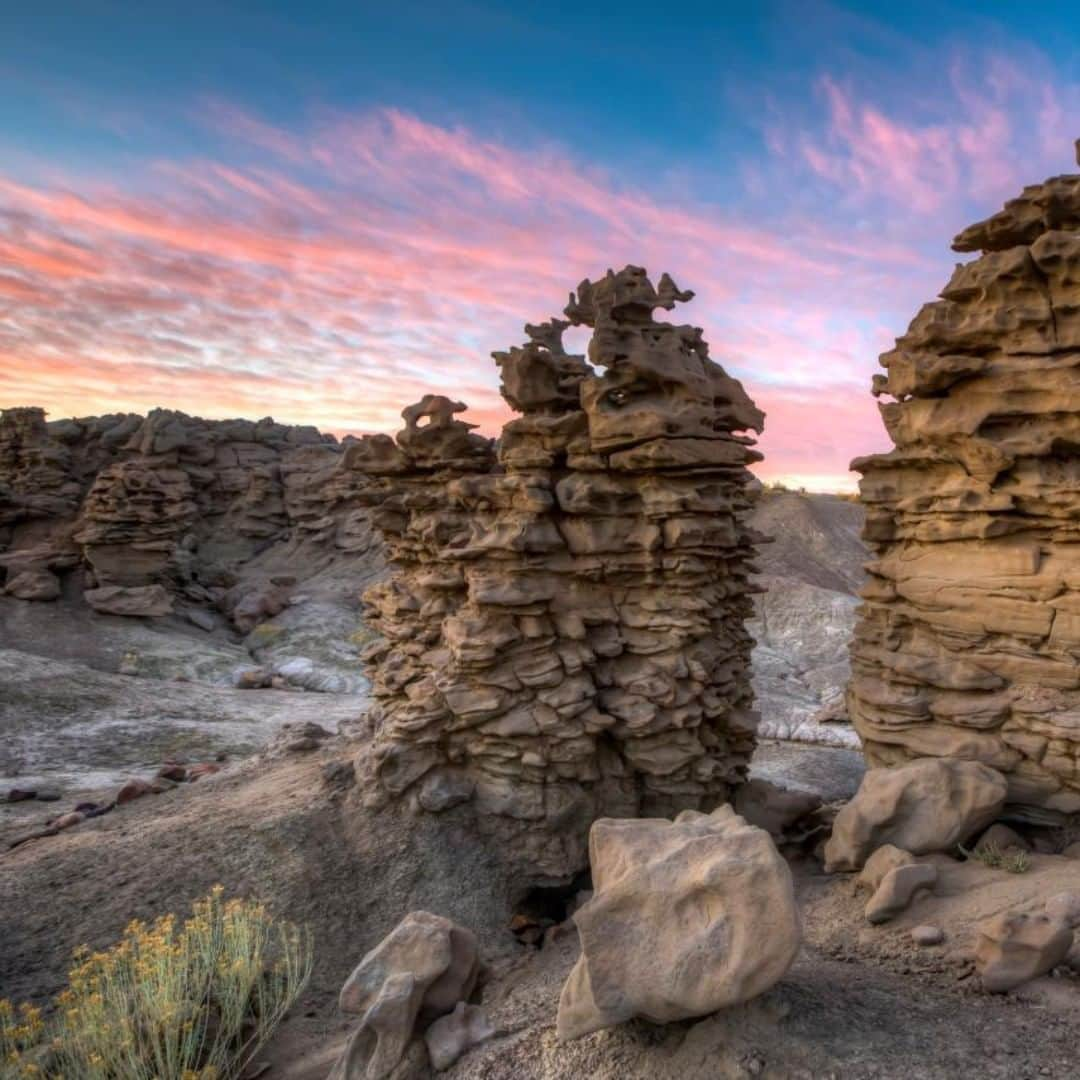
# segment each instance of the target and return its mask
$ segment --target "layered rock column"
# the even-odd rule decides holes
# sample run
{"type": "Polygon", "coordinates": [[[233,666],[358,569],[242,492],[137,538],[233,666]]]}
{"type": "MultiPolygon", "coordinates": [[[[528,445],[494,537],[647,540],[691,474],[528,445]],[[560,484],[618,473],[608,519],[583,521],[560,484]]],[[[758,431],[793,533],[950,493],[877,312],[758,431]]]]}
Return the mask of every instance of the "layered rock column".
{"type": "Polygon", "coordinates": [[[385,475],[390,489],[374,518],[386,541],[393,577],[366,593],[369,623],[385,637],[367,653],[376,701],[376,783],[387,796],[406,796],[430,812],[469,802],[487,827],[520,834],[520,855],[533,872],[559,876],[584,865],[588,824],[601,815],[671,814],[682,808],[713,808],[745,774],[756,726],[749,680],[752,534],[742,518],[749,505],[747,464],[759,457],[741,431],[762,429],[763,417],[739,385],[711,360],[700,329],[654,321],[653,311],[690,299],[665,275],[655,289],[643,269],[630,267],[579,287],[562,319],[526,328],[528,343],[497,354],[505,400],[522,415],[507,424],[496,447],[454,417],[463,405],[434,397],[405,412],[407,427],[396,440],[371,440],[354,451],[370,475],[385,475]],[[594,328],[588,358],[566,354],[561,338],[570,323],[594,328]]]}
{"type": "Polygon", "coordinates": [[[1080,176],[1061,176],[1029,188],[994,216],[961,232],[953,249],[983,254],[957,268],[938,300],[923,307],[895,348],[880,357],[887,374],[875,376],[874,393],[893,399],[879,407],[895,450],[855,461],[868,518],[864,536],[875,550],[853,647],[848,709],[872,765],[889,765],[920,756],[943,756],[980,761],[1006,773],[1011,807],[1036,820],[1080,812],[1080,287],[1080,176]]]}

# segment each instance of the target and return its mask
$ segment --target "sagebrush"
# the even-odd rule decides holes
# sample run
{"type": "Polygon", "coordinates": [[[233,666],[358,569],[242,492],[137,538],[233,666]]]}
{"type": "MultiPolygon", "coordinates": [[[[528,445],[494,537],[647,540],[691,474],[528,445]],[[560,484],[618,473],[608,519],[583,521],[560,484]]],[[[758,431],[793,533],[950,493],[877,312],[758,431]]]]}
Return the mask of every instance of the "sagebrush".
{"type": "Polygon", "coordinates": [[[0,1079],[64,1080],[232,1080],[240,1076],[304,988],[310,976],[313,952],[310,931],[272,917],[262,904],[236,899],[224,900],[222,886],[216,886],[208,896],[194,904],[192,915],[178,929],[174,915],[163,916],[151,924],[131,922],[119,943],[103,953],[77,949],[67,988],[57,997],[55,1012],[46,1019],[37,1007],[0,1001],[0,1079]]]}

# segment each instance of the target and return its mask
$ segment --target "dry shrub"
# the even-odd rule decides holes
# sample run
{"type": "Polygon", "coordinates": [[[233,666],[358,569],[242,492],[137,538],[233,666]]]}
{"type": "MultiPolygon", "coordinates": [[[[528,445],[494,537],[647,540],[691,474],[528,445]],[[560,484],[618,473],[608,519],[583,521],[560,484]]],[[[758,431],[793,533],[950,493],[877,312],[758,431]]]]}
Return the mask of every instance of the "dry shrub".
{"type": "Polygon", "coordinates": [[[192,916],[178,929],[173,915],[163,916],[150,925],[132,921],[118,944],[101,953],[77,950],[67,989],[57,997],[55,1013],[45,1021],[37,1008],[0,1002],[0,1079],[31,1078],[59,1080],[232,1080],[240,1076],[302,991],[310,976],[313,952],[310,932],[271,917],[263,905],[243,900],[224,900],[222,886],[216,886],[207,897],[194,904],[192,916]]]}

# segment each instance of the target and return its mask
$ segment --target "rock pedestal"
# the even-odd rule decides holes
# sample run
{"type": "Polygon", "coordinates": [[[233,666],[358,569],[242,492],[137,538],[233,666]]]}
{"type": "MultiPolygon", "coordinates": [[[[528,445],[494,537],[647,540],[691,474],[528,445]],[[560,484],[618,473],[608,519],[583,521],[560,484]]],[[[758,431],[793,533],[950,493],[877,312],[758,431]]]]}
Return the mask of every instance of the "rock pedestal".
{"type": "Polygon", "coordinates": [[[631,267],[579,286],[562,319],[526,328],[528,343],[496,354],[505,398],[521,415],[506,425],[496,446],[455,417],[465,406],[434,396],[405,411],[406,427],[397,437],[366,440],[352,451],[368,474],[387,477],[388,490],[374,519],[386,542],[393,576],[366,593],[367,621],[385,638],[367,652],[376,704],[375,781],[388,797],[409,796],[423,810],[439,811],[470,800],[481,823],[521,836],[520,856],[533,875],[561,877],[584,865],[588,825],[601,815],[630,817],[718,805],[744,776],[757,726],[749,681],[752,533],[746,525],[748,463],[759,458],[742,430],[760,431],[764,419],[740,386],[710,359],[700,328],[654,321],[653,311],[690,299],[665,275],[655,288],[642,269],[631,267]],[[564,352],[561,336],[570,323],[593,328],[587,359],[564,352]]]}
{"type": "Polygon", "coordinates": [[[953,249],[982,255],[958,267],[938,300],[924,306],[895,347],[880,358],[888,374],[875,376],[873,393],[893,399],[879,407],[895,449],[855,461],[867,514],[864,536],[874,550],[854,641],[848,709],[872,766],[888,766],[916,757],[939,756],[979,761],[1007,774],[1009,805],[1037,821],[1080,811],[1080,453],[1080,176],[1061,176],[1028,188],[995,216],[960,233],[953,249]]]}

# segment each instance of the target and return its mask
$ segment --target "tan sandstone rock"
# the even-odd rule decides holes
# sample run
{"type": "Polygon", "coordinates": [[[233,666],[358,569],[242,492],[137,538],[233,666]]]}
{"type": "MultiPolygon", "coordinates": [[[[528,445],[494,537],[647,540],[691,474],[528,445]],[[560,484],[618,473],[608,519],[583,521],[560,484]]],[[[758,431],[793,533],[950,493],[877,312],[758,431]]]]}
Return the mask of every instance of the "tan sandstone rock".
{"type": "Polygon", "coordinates": [[[452,1012],[434,1021],[424,1034],[424,1039],[432,1066],[437,1071],[446,1070],[471,1048],[480,1044],[495,1035],[496,1031],[483,1008],[460,1001],[452,1012]]]}
{"type": "Polygon", "coordinates": [[[905,910],[918,894],[931,890],[937,884],[938,868],[932,864],[913,863],[909,865],[896,866],[886,872],[864,910],[866,920],[874,925],[887,922],[905,910]]]}
{"type": "Polygon", "coordinates": [[[825,849],[825,867],[828,872],[858,870],[874,850],[889,843],[915,855],[946,851],[987,827],[1000,814],[1007,791],[1006,781],[997,771],[975,762],[929,758],[891,769],[873,769],[867,772],[855,796],[839,811],[825,849]]]}
{"type": "Polygon", "coordinates": [[[366,622],[384,637],[365,653],[372,681],[376,748],[372,790],[432,812],[461,806],[518,857],[530,877],[562,878],[585,866],[588,825],[599,816],[671,815],[681,809],[716,806],[745,776],[757,722],[749,679],[752,533],[746,523],[752,440],[738,432],[761,429],[763,418],[740,386],[711,359],[699,328],[656,321],[653,312],[691,298],[665,275],[655,287],[641,268],[629,267],[595,282],[583,281],[560,319],[526,327],[527,343],[496,355],[505,399],[522,414],[505,426],[497,446],[457,418],[463,403],[430,395],[402,413],[407,425],[395,440],[365,438],[349,451],[357,467],[384,478],[383,497],[372,518],[385,541],[393,576],[365,593],[366,622]],[[570,323],[593,328],[588,359],[565,352],[561,335],[570,323]]]}
{"type": "Polygon", "coordinates": [[[867,514],[864,537],[875,551],[853,646],[847,710],[873,767],[930,755],[980,761],[1007,775],[1010,807],[1039,823],[1080,812],[1080,553],[1080,460],[1075,451],[1080,425],[1080,176],[1071,174],[1028,187],[998,214],[961,232],[953,248],[984,253],[956,270],[938,299],[923,306],[895,347],[879,359],[887,374],[874,377],[873,393],[890,398],[878,407],[895,449],[854,461],[867,514]]]}
{"type": "Polygon", "coordinates": [[[701,1016],[760,995],[784,975],[799,949],[801,933],[790,871],[766,831],[747,824],[729,805],[708,814],[685,810],[676,819],[600,820],[592,826],[589,845],[595,894],[574,915],[583,950],[560,995],[557,1028],[559,1039],[573,1039],[637,1016],[661,1023],[701,1016]]]}
{"type": "Polygon", "coordinates": [[[400,1060],[420,1023],[448,1014],[472,993],[480,965],[474,934],[448,919],[421,910],[408,914],[389,935],[361,960],[340,991],[339,1006],[344,1013],[362,1017],[332,1075],[332,1080],[378,1080],[390,1073],[400,1060]]]}
{"type": "Polygon", "coordinates": [[[1064,962],[1073,942],[1073,929],[1064,918],[1047,914],[1033,914],[1013,911],[1002,913],[978,924],[979,935],[974,956],[976,969],[988,991],[996,993],[1005,992],[1048,972],[1064,962]]]}
{"type": "Polygon", "coordinates": [[[877,890],[885,876],[892,870],[902,866],[913,865],[916,860],[910,853],[890,844],[885,844],[875,850],[866,860],[857,880],[859,886],[868,890],[872,893],[877,890]]]}

